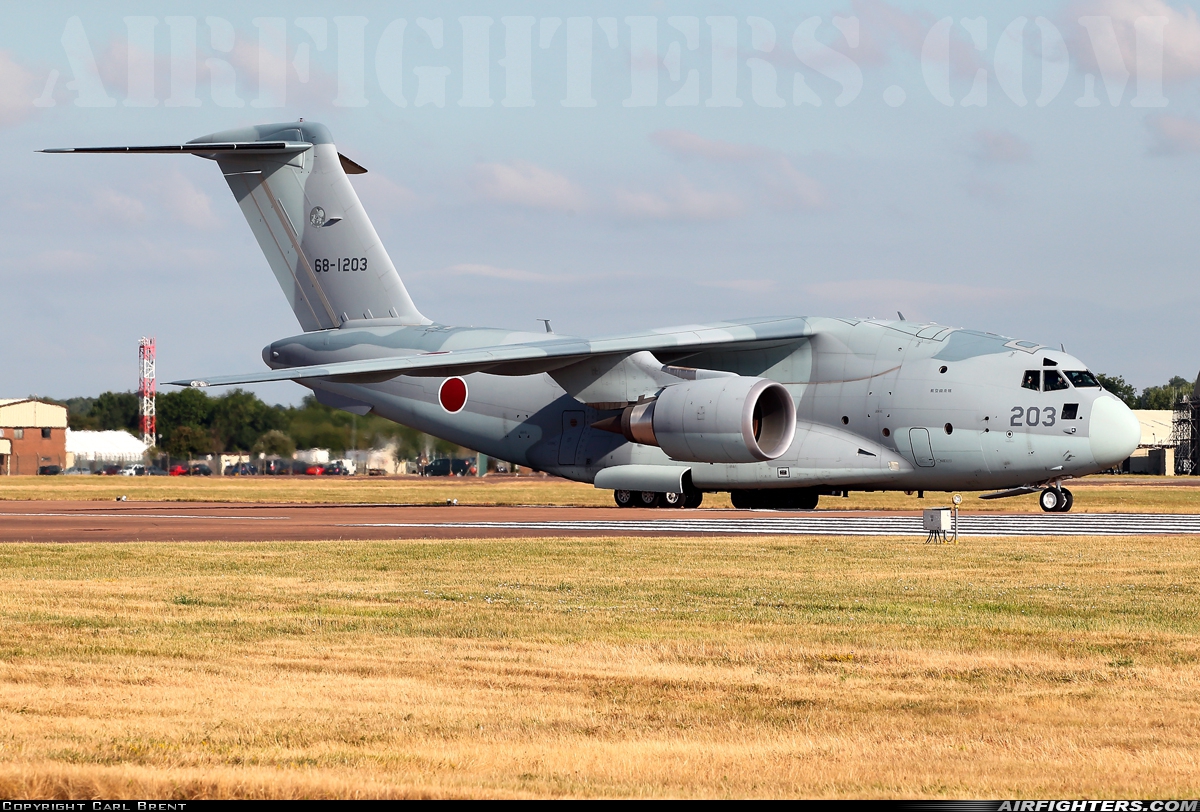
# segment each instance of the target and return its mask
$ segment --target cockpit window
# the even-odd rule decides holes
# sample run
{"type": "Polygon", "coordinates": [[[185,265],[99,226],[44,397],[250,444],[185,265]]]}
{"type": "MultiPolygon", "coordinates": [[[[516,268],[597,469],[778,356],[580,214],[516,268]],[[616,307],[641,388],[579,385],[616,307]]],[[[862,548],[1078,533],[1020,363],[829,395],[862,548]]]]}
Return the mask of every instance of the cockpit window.
{"type": "Polygon", "coordinates": [[[1080,388],[1092,387],[1099,388],[1100,384],[1091,372],[1086,371],[1067,371],[1065,373],[1075,387],[1080,388]]]}
{"type": "Polygon", "coordinates": [[[1030,370],[1025,372],[1021,385],[1023,388],[1035,391],[1040,391],[1041,377],[1041,370],[1030,370]]]}
{"type": "Polygon", "coordinates": [[[1067,381],[1055,370],[1048,370],[1044,372],[1044,391],[1053,391],[1064,390],[1069,388],[1067,381]]]}

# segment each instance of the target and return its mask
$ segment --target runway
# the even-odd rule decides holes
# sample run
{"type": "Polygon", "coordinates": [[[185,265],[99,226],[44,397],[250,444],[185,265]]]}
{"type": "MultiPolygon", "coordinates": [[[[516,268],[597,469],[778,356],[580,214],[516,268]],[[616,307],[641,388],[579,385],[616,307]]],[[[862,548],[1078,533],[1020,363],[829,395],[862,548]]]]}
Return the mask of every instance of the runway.
{"type": "MultiPolygon", "coordinates": [[[[275,541],[378,539],[645,536],[695,535],[924,536],[919,512],[840,511],[790,512],[718,510],[654,510],[602,508],[255,504],[221,503],[61,502],[0,502],[0,542],[275,541]]],[[[1093,535],[1120,536],[1200,533],[1200,514],[1024,514],[967,512],[959,520],[960,537],[1093,535]]]]}

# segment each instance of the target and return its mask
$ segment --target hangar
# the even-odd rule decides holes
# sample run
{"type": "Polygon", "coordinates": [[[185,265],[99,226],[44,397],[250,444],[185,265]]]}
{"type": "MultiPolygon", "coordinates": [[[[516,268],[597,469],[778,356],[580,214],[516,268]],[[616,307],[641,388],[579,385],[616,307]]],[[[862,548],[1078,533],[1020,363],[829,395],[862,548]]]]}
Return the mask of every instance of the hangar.
{"type": "Polygon", "coordinates": [[[32,398],[0,399],[0,475],[36,475],[40,467],[51,466],[66,467],[67,407],[45,402],[32,398]]]}

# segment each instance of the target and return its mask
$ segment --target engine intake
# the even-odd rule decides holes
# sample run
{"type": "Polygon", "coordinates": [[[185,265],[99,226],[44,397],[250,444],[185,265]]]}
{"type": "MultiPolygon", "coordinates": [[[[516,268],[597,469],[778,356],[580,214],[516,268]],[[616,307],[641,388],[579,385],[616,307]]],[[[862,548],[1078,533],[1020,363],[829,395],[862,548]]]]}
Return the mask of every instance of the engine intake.
{"type": "Polygon", "coordinates": [[[796,430],[795,406],[789,393],[780,383],[766,379],[731,376],[666,386],[655,399],[627,407],[620,416],[598,423],[597,427],[619,432],[630,441],[662,448],[670,458],[681,461],[719,463],[748,463],[776,459],[790,447],[796,430]]]}

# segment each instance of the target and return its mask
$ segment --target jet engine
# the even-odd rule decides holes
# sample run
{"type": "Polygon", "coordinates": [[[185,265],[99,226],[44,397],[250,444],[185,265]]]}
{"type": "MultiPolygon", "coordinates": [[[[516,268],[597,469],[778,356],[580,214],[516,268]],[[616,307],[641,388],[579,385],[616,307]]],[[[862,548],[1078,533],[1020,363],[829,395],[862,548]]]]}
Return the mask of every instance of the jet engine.
{"type": "Polygon", "coordinates": [[[618,432],[633,442],[660,447],[671,458],[678,461],[720,463],[751,463],[778,458],[790,447],[796,428],[795,406],[789,392],[778,382],[760,378],[729,376],[700,380],[667,386],[655,398],[627,407],[620,416],[599,422],[596,427],[618,432]]]}

